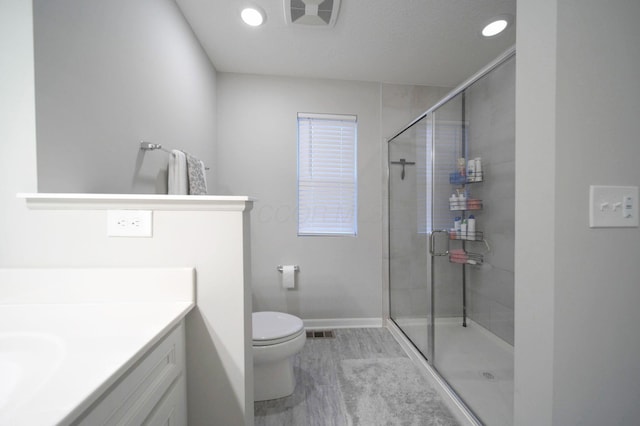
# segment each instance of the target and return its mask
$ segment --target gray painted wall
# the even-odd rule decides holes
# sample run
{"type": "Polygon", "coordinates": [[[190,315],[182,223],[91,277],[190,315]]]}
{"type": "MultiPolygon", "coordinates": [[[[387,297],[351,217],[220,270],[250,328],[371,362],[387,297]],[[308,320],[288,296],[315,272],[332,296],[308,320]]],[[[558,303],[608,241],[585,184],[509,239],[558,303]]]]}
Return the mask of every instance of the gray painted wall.
{"type": "Polygon", "coordinates": [[[257,198],[251,217],[253,294],[254,310],[280,310],[308,319],[363,318],[382,318],[382,234],[381,221],[382,195],[379,182],[381,173],[380,114],[380,89],[378,84],[368,83],[286,78],[220,73],[218,77],[218,120],[219,186],[222,193],[231,194],[247,193],[257,198]],[[298,237],[296,209],[297,131],[297,112],[353,114],[358,115],[358,235],[354,237],[298,237]],[[281,274],[275,268],[283,264],[295,264],[300,266],[296,290],[284,290],[281,285],[281,274]]]}
{"type": "Polygon", "coordinates": [[[556,161],[556,239],[554,363],[554,423],[559,425],[578,424],[632,424],[640,419],[640,367],[638,363],[640,348],[640,310],[637,305],[640,300],[640,229],[591,229],[587,228],[588,184],[639,185],[640,133],[640,50],[637,45],[640,38],[640,1],[616,0],[611,2],[566,0],[558,2],[556,161]],[[574,403],[567,405],[564,401],[575,397],[574,403]]]}
{"type": "Polygon", "coordinates": [[[640,417],[640,371],[638,367],[640,311],[637,306],[640,296],[640,229],[589,229],[588,224],[588,203],[589,185],[639,185],[640,86],[636,83],[640,68],[640,51],[636,48],[640,35],[640,3],[634,0],[588,1],[568,0],[520,0],[518,4],[518,53],[516,93],[516,242],[515,425],[634,425],[640,417]]]}
{"type": "MultiPolygon", "coordinates": [[[[160,151],[144,153],[139,150],[139,141],[145,140],[161,144],[165,147],[185,150],[202,159],[209,166],[215,165],[215,71],[174,1],[170,0],[110,1],[34,0],[37,147],[38,151],[38,184],[40,192],[147,193],[166,193],[166,167],[168,154],[160,151]]],[[[213,167],[208,179],[209,187],[214,190],[215,172],[213,167]]]]}

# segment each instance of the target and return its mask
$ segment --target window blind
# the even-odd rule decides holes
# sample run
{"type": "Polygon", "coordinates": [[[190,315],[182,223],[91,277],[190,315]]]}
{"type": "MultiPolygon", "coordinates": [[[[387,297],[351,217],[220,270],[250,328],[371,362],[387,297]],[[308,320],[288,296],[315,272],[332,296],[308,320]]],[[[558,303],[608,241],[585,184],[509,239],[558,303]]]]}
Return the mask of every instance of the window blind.
{"type": "Polygon", "coordinates": [[[357,235],[357,117],[349,115],[306,114],[298,113],[298,235],[357,235]]]}

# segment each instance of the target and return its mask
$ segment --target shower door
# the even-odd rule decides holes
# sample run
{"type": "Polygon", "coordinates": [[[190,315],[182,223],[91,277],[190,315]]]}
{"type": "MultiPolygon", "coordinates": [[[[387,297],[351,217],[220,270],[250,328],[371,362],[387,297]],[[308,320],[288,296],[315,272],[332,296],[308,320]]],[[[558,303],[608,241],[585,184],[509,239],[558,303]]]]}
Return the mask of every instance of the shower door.
{"type": "Polygon", "coordinates": [[[463,283],[463,270],[460,265],[449,263],[447,252],[449,243],[447,230],[452,227],[455,214],[449,210],[448,200],[452,190],[448,175],[455,167],[457,158],[464,156],[464,131],[460,111],[460,100],[454,98],[440,110],[425,116],[389,143],[389,261],[390,283],[390,316],[430,363],[434,364],[436,356],[434,340],[438,338],[440,325],[459,320],[462,315],[463,283]]]}
{"type": "Polygon", "coordinates": [[[430,244],[429,256],[431,267],[431,289],[433,300],[433,337],[430,363],[440,371],[440,366],[455,359],[454,348],[446,343],[450,328],[465,325],[465,268],[459,264],[450,262],[449,253],[462,248],[460,243],[449,239],[449,232],[454,226],[454,218],[462,215],[460,211],[451,210],[449,200],[453,193],[457,195],[460,188],[450,182],[450,174],[458,171],[458,158],[466,158],[466,124],[464,118],[464,91],[431,113],[433,125],[429,149],[430,172],[427,177],[428,183],[427,191],[430,202],[429,218],[430,244]]]}
{"type": "Polygon", "coordinates": [[[389,141],[389,287],[390,317],[470,411],[469,415],[486,424],[509,426],[513,424],[514,263],[515,211],[515,56],[505,56],[482,75],[455,93],[448,96],[389,141]],[[479,226],[472,236],[453,233],[455,219],[470,219],[472,213],[479,226]],[[483,165],[481,179],[465,179],[468,159],[483,165]],[[451,202],[463,194],[470,203],[451,202]]]}
{"type": "Polygon", "coordinates": [[[466,241],[453,240],[450,232],[457,216],[464,218],[467,212],[451,208],[450,196],[465,193],[465,186],[451,180],[452,173],[466,171],[466,161],[463,166],[458,160],[468,156],[467,147],[468,125],[465,115],[465,92],[461,92],[435,110],[430,112],[389,142],[389,260],[390,282],[390,317],[428,361],[465,401],[467,396],[458,385],[460,351],[459,336],[467,324],[466,290],[468,267],[450,260],[450,254],[459,253],[468,249],[466,241]]]}
{"type": "Polygon", "coordinates": [[[430,135],[431,129],[429,119],[425,117],[418,121],[404,132],[389,143],[389,233],[390,316],[424,356],[430,358],[431,295],[428,285],[428,279],[430,268],[427,260],[428,252],[427,213],[428,208],[426,182],[427,166],[427,139],[430,135]]]}

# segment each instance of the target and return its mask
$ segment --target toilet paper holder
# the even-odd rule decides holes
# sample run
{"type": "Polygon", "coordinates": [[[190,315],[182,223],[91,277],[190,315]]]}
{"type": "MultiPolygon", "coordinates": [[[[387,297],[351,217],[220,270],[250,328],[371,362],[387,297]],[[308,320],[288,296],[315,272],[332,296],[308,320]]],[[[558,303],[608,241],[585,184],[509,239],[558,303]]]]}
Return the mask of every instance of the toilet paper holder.
{"type": "MultiPolygon", "coordinates": [[[[276,269],[281,272],[283,271],[283,265],[278,265],[276,269]]],[[[294,265],[294,271],[299,271],[299,269],[300,269],[298,265],[294,265]]]]}

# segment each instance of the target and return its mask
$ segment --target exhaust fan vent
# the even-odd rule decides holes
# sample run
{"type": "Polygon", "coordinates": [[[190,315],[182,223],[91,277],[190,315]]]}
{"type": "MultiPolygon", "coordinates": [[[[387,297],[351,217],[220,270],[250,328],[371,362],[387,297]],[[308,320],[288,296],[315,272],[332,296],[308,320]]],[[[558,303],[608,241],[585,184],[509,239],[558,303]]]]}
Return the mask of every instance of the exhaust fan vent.
{"type": "Polygon", "coordinates": [[[335,25],[340,4],[340,0],[284,0],[284,5],[287,24],[294,25],[300,25],[320,27],[331,27],[335,25]]]}

